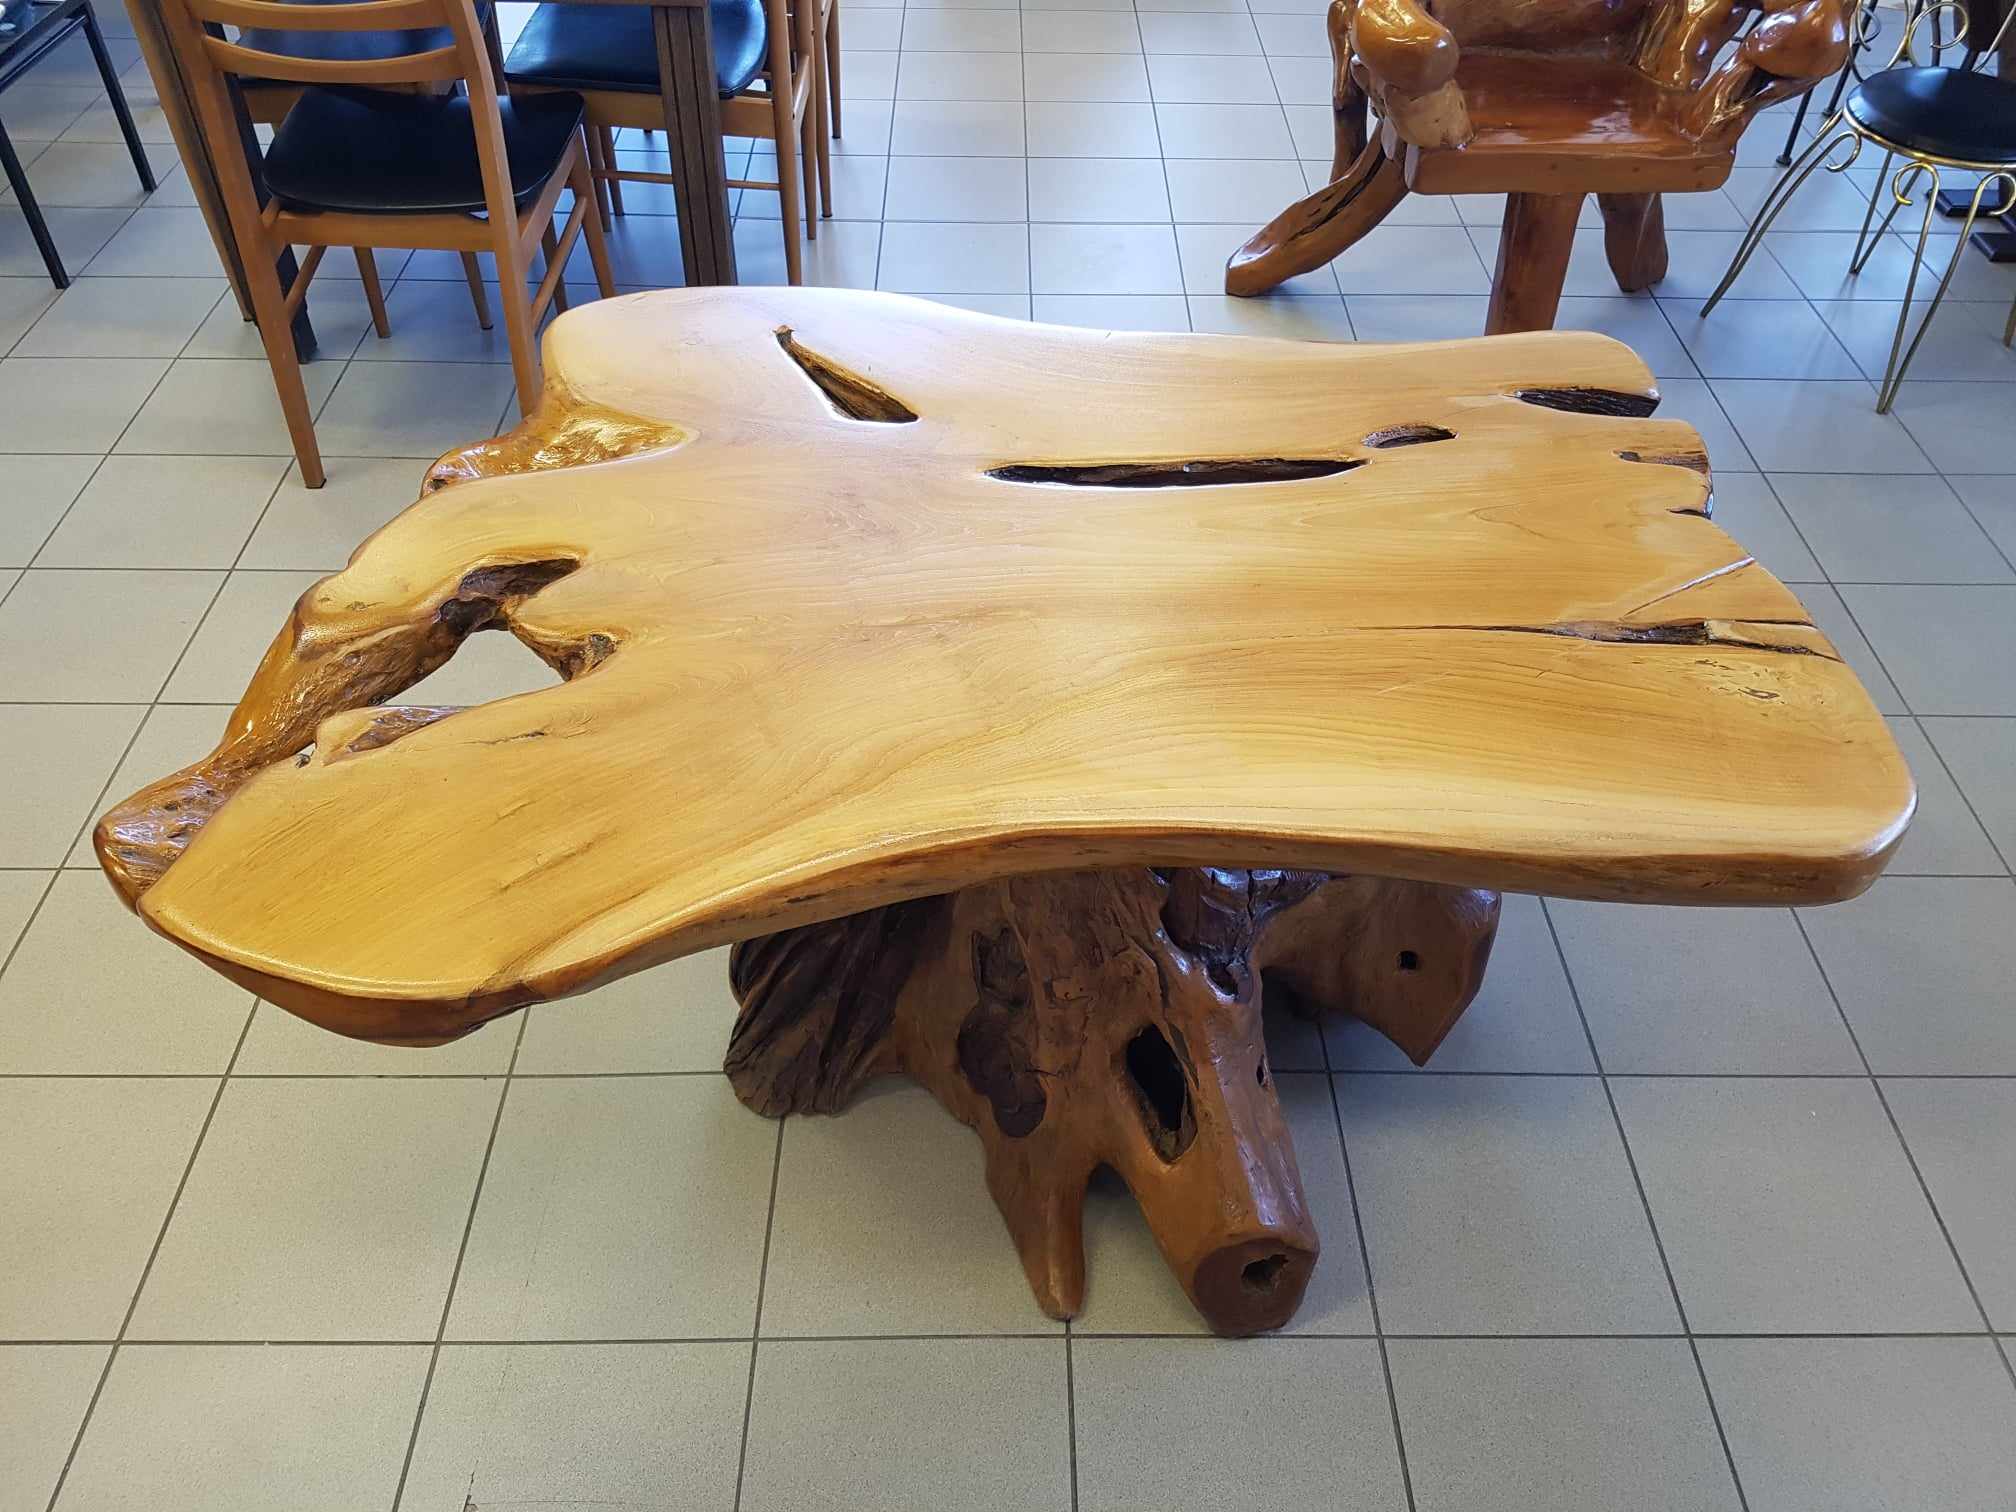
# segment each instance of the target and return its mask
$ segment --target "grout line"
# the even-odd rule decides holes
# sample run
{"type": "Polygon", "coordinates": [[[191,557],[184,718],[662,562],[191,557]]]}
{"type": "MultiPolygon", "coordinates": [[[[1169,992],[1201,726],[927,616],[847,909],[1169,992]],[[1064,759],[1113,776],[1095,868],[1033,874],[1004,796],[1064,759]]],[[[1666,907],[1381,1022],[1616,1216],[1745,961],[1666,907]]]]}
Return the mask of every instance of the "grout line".
{"type": "Polygon", "coordinates": [[[1328,1034],[1318,1019],[1318,1036],[1323,1052],[1333,1119],[1346,1179],[1346,1185],[1361,1262],[1389,1408],[1389,1414],[1408,1512],[1416,1512],[1416,1499],[1405,1444],[1404,1429],[1391,1367],[1388,1341],[1377,1296],[1372,1262],[1347,1138],[1342,1120],[1338,1073],[1331,1062],[1328,1034]]]}
{"type": "Polygon", "coordinates": [[[1671,1298],[1696,1368],[1697,1376],[1741,1509],[1748,1512],[1749,1502],[1718,1405],[1715,1400],[1696,1337],[1640,1171],[1571,968],[1545,898],[1540,899],[1542,913],[1584,1035],[1635,1188],[1668,1285],[1671,1298]]]}
{"type": "Polygon", "coordinates": [[[154,1239],[92,1393],[45,1508],[55,1509],[103,1394],[148,1281],[230,1079],[230,1072],[245,1044],[257,1006],[256,998],[239,1029],[238,1037],[206,1111],[154,1239]]]}
{"type": "MultiPolygon", "coordinates": [[[[1866,1078],[1888,1122],[1970,1298],[1986,1332],[1993,1336],[1993,1323],[1924,1174],[1889,1101],[1880,1078],[1875,1073],[1852,1022],[1804,922],[1800,909],[1792,910],[1794,921],[1866,1072],[1866,1078]]],[[[1997,1340],[1996,1347],[2012,1385],[2016,1388],[2016,1369],[2006,1348],[1997,1340]]]]}
{"type": "Polygon", "coordinates": [[[778,1120],[764,1238],[762,1247],[754,1315],[749,1343],[749,1360],[742,1427],[738,1455],[733,1506],[736,1512],[740,1509],[746,1472],[749,1438],[753,1415],[753,1399],[756,1381],[757,1355],[761,1340],[761,1318],[767,1284],[767,1272],[771,1249],[785,1131],[790,1120],[788,1114],[778,1120]]]}
{"type": "Polygon", "coordinates": [[[468,1209],[413,1418],[413,1422],[391,1502],[391,1512],[399,1511],[440,1357],[456,1291],[511,1087],[515,1069],[530,1015],[521,1015],[502,1083],[468,1209]]]}

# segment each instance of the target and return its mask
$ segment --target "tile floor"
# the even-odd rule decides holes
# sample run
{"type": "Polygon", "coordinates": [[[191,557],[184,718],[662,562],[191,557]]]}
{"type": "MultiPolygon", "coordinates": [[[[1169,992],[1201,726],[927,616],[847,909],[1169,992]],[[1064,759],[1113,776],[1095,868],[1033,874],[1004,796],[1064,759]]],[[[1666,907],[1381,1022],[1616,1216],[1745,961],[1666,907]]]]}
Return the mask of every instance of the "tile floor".
{"type": "MultiPolygon", "coordinates": [[[[1123,1192],[1094,1193],[1090,1306],[1069,1330],[1037,1313],[980,1184],[977,1146],[915,1089],[878,1088],[844,1118],[768,1123],[738,1107],[717,1071],[731,1010],[718,955],[683,962],[428,1053],[371,1049],[314,1032],[147,939],[113,904],[79,839],[97,808],[206,746],[291,599],[411,496],[425,459],[512,418],[502,344],[474,329],[452,259],[396,259],[392,340],[376,341],[336,258],[311,300],[325,355],[310,371],[331,484],[299,488],[256,346],[237,317],[179,172],[142,199],[82,60],[65,57],[4,101],[79,281],[57,298],[6,205],[0,212],[0,1004],[0,1508],[464,1512],[493,1508],[1250,1508],[2009,1512],[2016,1494],[2016,526],[2016,359],[1997,343],[2016,273],[1971,259],[1890,420],[1869,409],[1908,249],[1894,236],[1858,282],[1842,270],[1873,174],[1816,182],[1714,319],[1694,314],[1770,176],[1775,134],[1759,129],[1727,191],[1669,200],[1674,269],[1656,297],[1618,297],[1589,233],[1561,318],[1632,341],[1710,444],[1723,523],[1802,593],[1877,694],[1919,777],[1924,806],[1890,874],[1859,902],[1819,911],[1690,912],[1513,899],[1485,994],[1425,1074],[1361,1030],[1275,1025],[1281,1089],[1327,1249],[1302,1314],[1283,1337],[1232,1345],[1201,1338],[1123,1192]]],[[[1481,324],[1497,207],[1419,199],[1349,257],[1263,302],[1221,297],[1224,253],[1325,170],[1327,66],[1318,0],[1083,0],[970,10],[849,0],[839,211],[807,256],[815,280],[926,293],[1015,317],[1349,340],[1473,334],[1481,324]]],[[[433,680],[431,702],[492,698],[546,676],[512,641],[484,636],[433,680]]],[[[618,238],[624,283],[678,280],[667,196],[636,188],[618,238]]],[[[746,280],[779,277],[774,196],[745,193],[736,234],[746,280]]],[[[143,129],[166,141],[132,69],[143,129]]]]}

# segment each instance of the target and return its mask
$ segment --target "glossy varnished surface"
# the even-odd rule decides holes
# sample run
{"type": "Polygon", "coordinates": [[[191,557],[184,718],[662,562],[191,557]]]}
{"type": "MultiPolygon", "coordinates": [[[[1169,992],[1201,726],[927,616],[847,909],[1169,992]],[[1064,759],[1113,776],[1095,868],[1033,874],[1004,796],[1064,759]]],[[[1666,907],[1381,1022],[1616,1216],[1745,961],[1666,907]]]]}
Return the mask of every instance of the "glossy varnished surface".
{"type": "Polygon", "coordinates": [[[1912,807],[1911,781],[1880,717],[1798,601],[1711,523],[1700,439],[1684,424],[1649,419],[1651,377],[1624,347],[1588,334],[1383,348],[1086,332],[1012,323],[889,295],[755,289],[635,295],[570,312],[547,335],[548,398],[519,433],[443,463],[435,489],[300,600],[211,758],[122,802],[97,830],[100,859],[153,926],[283,1005],[346,1033],[423,1041],[694,949],[1020,872],[1139,863],[1281,865],[1642,901],[1821,901],[1856,893],[1879,869],[1912,807]],[[378,711],[480,628],[508,628],[572,680],[465,711],[378,711]]]}

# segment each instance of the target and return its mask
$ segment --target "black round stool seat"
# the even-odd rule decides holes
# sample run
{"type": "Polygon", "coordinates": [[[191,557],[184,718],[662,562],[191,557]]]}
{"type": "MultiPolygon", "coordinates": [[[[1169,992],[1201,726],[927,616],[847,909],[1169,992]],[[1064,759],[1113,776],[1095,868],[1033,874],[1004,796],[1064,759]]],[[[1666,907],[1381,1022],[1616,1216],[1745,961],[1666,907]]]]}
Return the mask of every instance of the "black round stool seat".
{"type": "Polygon", "coordinates": [[[1849,118],[1875,136],[1905,151],[1975,163],[2016,164],[2016,82],[1953,67],[1900,67],[1870,77],[1851,93],[1845,106],[1849,118]]]}

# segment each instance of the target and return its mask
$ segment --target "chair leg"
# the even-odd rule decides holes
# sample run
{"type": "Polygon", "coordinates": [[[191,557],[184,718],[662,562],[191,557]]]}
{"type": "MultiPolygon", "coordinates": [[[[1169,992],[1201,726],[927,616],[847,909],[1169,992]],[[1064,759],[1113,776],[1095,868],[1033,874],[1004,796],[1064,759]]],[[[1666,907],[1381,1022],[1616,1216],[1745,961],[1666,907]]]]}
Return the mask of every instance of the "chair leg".
{"type": "Polygon", "coordinates": [[[376,334],[381,339],[389,338],[391,333],[388,314],[373,250],[362,245],[353,249],[360,277],[376,334]]]}
{"type": "Polygon", "coordinates": [[[1878,199],[1885,188],[1891,184],[1890,169],[1895,157],[1895,153],[1886,149],[1883,163],[1878,175],[1878,183],[1872,190],[1851,258],[1849,271],[1851,275],[1859,275],[1894,218],[1900,206],[1893,203],[1874,239],[1869,234],[1878,199]]]}
{"type": "MultiPolygon", "coordinates": [[[[550,220],[542,233],[541,244],[546,266],[549,270],[558,265],[558,237],[553,224],[550,220]]],[[[564,313],[568,307],[564,271],[555,282],[551,304],[554,313],[564,313]]]]}
{"type": "Polygon", "coordinates": [[[2005,347],[2016,347],[2016,300],[2012,302],[2003,340],[2005,347]]]}
{"type": "Polygon", "coordinates": [[[617,159],[613,132],[607,126],[597,128],[601,140],[600,144],[605,166],[612,176],[604,182],[611,212],[617,216],[625,215],[620,179],[614,176],[620,167],[617,159]]]}
{"type": "MultiPolygon", "coordinates": [[[[597,217],[589,216],[584,219],[582,233],[588,245],[589,255],[600,297],[611,298],[616,294],[605,233],[597,217]]],[[[570,180],[577,196],[583,194],[593,179],[585,156],[578,159],[570,180]]]]}
{"type": "Polygon", "coordinates": [[[1641,291],[1662,280],[1668,270],[1668,253],[1661,196],[1657,194],[1599,193],[1597,198],[1605,225],[1606,255],[1620,290],[1630,293],[1641,291]]]}
{"type": "Polygon", "coordinates": [[[596,208],[596,219],[605,231],[612,227],[612,213],[607,180],[601,176],[609,169],[608,155],[605,150],[604,129],[591,124],[584,127],[588,161],[596,208]]]}
{"type": "Polygon", "coordinates": [[[507,228],[496,253],[500,286],[500,296],[522,417],[530,415],[538,403],[543,383],[536,335],[532,320],[530,291],[527,286],[526,272],[517,255],[515,246],[508,244],[514,231],[507,228]]]}
{"type": "Polygon", "coordinates": [[[493,329],[493,323],[480,266],[475,253],[466,251],[461,254],[461,259],[479,327],[484,330],[493,329]]]}
{"type": "Polygon", "coordinates": [[[803,282],[799,216],[799,168],[796,132],[787,92],[780,95],[773,107],[772,136],[776,149],[782,227],[788,284],[796,287],[803,282]]]}
{"type": "Polygon", "coordinates": [[[1840,117],[1831,115],[1820,132],[1767,195],[1722,279],[1699,311],[1704,317],[1714,309],[1740,275],[1779,213],[1811,174],[1822,164],[1833,147],[1853,133],[1838,130],[1840,117]]]}
{"type": "Polygon", "coordinates": [[[840,29],[840,0],[830,0],[824,39],[824,71],[828,105],[827,118],[831,139],[841,138],[840,29]]]}
{"type": "Polygon", "coordinates": [[[0,167],[25,217],[32,237],[45,263],[45,267],[52,282],[59,289],[69,288],[70,280],[19,159],[4,128],[0,123],[0,167]]]}
{"type": "Polygon", "coordinates": [[[818,199],[819,176],[817,170],[823,96],[815,90],[804,111],[798,130],[799,137],[798,146],[802,180],[806,239],[815,241],[820,214],[818,199]]]}
{"type": "Polygon", "coordinates": [[[1584,194],[1574,193],[1514,193],[1508,196],[1485,328],[1487,335],[1552,329],[1572,250],[1576,224],[1584,194]]]}
{"type": "MultiPolygon", "coordinates": [[[[1988,175],[1980,181],[1970,199],[1952,254],[1913,337],[1906,346],[1905,335],[1911,317],[1917,280],[1938,208],[1940,176],[1936,166],[1921,159],[1910,165],[1923,169],[1916,182],[1925,190],[1926,201],[1912,264],[1876,408],[1878,414],[1889,413],[1904,376],[1941,305],[1969,243],[1970,235],[1990,185],[2002,186],[2002,205],[1998,215],[2016,207],[2016,175],[2006,172],[1988,175]]],[[[2012,314],[2011,330],[2016,332],[2016,314],[2012,314]]]]}
{"type": "Polygon", "coordinates": [[[811,122],[810,143],[816,161],[821,217],[830,218],[833,214],[829,101],[820,86],[820,77],[824,73],[828,44],[824,31],[815,34],[815,53],[811,107],[808,113],[816,118],[811,122]]]}
{"type": "Polygon", "coordinates": [[[276,269],[269,255],[245,258],[248,291],[285,421],[306,488],[319,489],[326,480],[301,366],[276,269]]]}
{"type": "Polygon", "coordinates": [[[87,5],[82,12],[85,34],[118,124],[144,189],[150,193],[156,190],[157,182],[132,118],[126,98],[113,65],[94,11],[87,5]]]}

